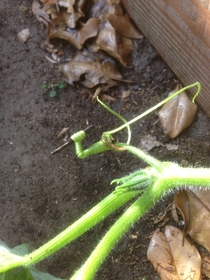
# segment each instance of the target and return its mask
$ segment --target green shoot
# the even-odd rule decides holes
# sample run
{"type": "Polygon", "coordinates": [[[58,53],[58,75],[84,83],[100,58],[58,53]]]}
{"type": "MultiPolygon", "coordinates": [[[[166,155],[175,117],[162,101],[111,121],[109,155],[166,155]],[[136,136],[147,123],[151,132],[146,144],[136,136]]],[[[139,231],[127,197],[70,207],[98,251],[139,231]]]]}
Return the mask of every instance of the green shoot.
{"type": "Polygon", "coordinates": [[[68,85],[64,82],[60,82],[56,84],[44,84],[43,87],[44,90],[48,91],[50,97],[52,97],[52,98],[56,96],[57,95],[57,91],[60,90],[62,90],[66,88],[67,86],[68,85]]]}
{"type": "Polygon", "coordinates": [[[9,250],[3,246],[0,246],[0,273],[6,272],[19,266],[25,266],[26,268],[38,262],[54,253],[74,240],[96,224],[133,198],[136,197],[136,201],[132,204],[112,226],[95,248],[88,259],[76,273],[72,276],[71,280],[87,280],[92,279],[104,260],[127,230],[159,201],[164,194],[175,188],[179,188],[190,185],[191,187],[210,188],[210,168],[185,168],[181,167],[177,164],[169,162],[162,162],[138,149],[128,144],[120,143],[113,143],[112,133],[113,134],[127,127],[128,131],[128,140],[130,140],[130,130],[129,125],[137,121],[153,111],[183,91],[194,86],[198,86],[198,90],[192,102],[200,91],[200,83],[196,83],[182,89],[137,117],[128,122],[101,102],[99,101],[107,110],[122,120],[124,124],[116,129],[103,133],[100,141],[96,142],[88,148],[84,150],[82,146],[82,142],[86,135],[86,131],[79,131],[70,137],[75,143],[76,153],[78,157],[83,158],[111,149],[117,151],[128,151],[147,163],[149,167],[135,172],[122,178],[115,179],[111,182],[117,185],[114,191],[95,206],[88,212],[62,232],[60,233],[51,240],[33,252],[29,254],[20,255],[13,251],[9,250]]]}

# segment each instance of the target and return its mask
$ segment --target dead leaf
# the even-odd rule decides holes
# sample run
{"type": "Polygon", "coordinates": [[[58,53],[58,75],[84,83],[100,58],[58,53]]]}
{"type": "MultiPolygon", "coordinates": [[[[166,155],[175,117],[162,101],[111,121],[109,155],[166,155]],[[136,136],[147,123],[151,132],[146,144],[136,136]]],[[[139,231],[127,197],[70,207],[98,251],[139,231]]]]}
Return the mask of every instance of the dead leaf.
{"type": "MultiPolygon", "coordinates": [[[[191,125],[193,121],[196,114],[197,109],[197,105],[190,100],[185,92],[182,92],[182,93],[172,99],[163,105],[163,106],[159,112],[159,117],[161,125],[165,134],[169,137],[174,138],[179,135],[182,131],[191,125]]],[[[169,95],[171,95],[181,89],[181,85],[179,83],[176,88],[176,89],[169,93],[169,95]]]]}
{"type": "Polygon", "coordinates": [[[80,37],[80,44],[82,44],[83,45],[86,40],[90,38],[95,37],[98,33],[98,29],[101,22],[101,20],[97,18],[91,18],[85,23],[79,31],[80,37]]]}
{"type": "Polygon", "coordinates": [[[159,274],[162,280],[181,280],[188,279],[197,280],[201,280],[201,258],[195,246],[191,245],[185,237],[184,246],[182,245],[183,233],[177,228],[170,226],[165,226],[165,233],[161,233],[159,229],[156,230],[151,239],[147,253],[147,256],[153,265],[155,269],[159,274]]]}
{"type": "Polygon", "coordinates": [[[115,15],[116,14],[110,14],[106,16],[108,20],[111,24],[115,30],[117,32],[123,36],[130,38],[134,38],[139,39],[144,37],[133,27],[133,26],[128,17],[115,15]]]}
{"type": "Polygon", "coordinates": [[[116,82],[112,80],[116,80],[125,81],[120,74],[117,69],[115,62],[112,58],[107,57],[104,53],[100,52],[94,53],[90,53],[86,51],[78,52],[73,59],[69,62],[60,66],[60,70],[69,84],[73,85],[73,83],[80,80],[81,76],[83,76],[83,80],[79,81],[86,87],[91,88],[98,84],[112,84],[116,82]]]}
{"type": "Polygon", "coordinates": [[[209,251],[210,251],[210,240],[209,236],[210,228],[210,191],[206,190],[183,190],[178,192],[174,199],[174,202],[176,206],[180,211],[184,220],[185,224],[184,232],[189,234],[197,243],[201,245],[209,251]]]}
{"type": "Polygon", "coordinates": [[[46,13],[44,9],[42,9],[40,4],[35,0],[34,0],[32,4],[32,11],[35,16],[36,16],[37,20],[41,22],[46,25],[48,25],[48,23],[47,23],[50,19],[48,14],[46,13]]]}
{"type": "Polygon", "coordinates": [[[101,94],[101,100],[105,102],[106,101],[116,101],[117,99],[109,95],[105,94],[101,94]]]}
{"type": "Polygon", "coordinates": [[[92,97],[92,100],[94,104],[96,102],[96,98],[100,95],[102,91],[107,91],[110,87],[117,86],[117,82],[114,82],[113,80],[113,84],[109,85],[104,85],[97,88],[94,93],[92,97]]]}
{"type": "Polygon", "coordinates": [[[129,65],[131,64],[133,48],[132,46],[132,42],[130,39],[123,37],[119,34],[117,33],[109,21],[106,21],[102,22],[99,28],[99,31],[96,43],[100,48],[100,49],[104,51],[113,57],[120,61],[121,64],[125,65],[129,65]]]}
{"type": "Polygon", "coordinates": [[[203,255],[202,258],[202,273],[206,275],[206,276],[210,278],[210,257],[206,255],[203,255]]]}
{"type": "Polygon", "coordinates": [[[69,28],[74,29],[76,26],[76,24],[80,18],[85,16],[82,10],[85,3],[85,0],[82,0],[78,1],[71,3],[68,1],[59,1],[59,6],[64,7],[66,8],[60,8],[60,13],[61,17],[65,20],[66,24],[69,28]]]}
{"type": "Polygon", "coordinates": [[[109,5],[115,4],[119,4],[120,2],[120,0],[106,0],[106,3],[109,5]]]}
{"type": "Polygon", "coordinates": [[[78,32],[74,30],[72,30],[72,33],[66,31],[66,24],[64,20],[61,19],[63,18],[53,18],[48,25],[48,35],[49,39],[51,39],[58,38],[63,39],[69,42],[77,48],[77,49],[81,49],[82,47],[82,45],[80,43],[80,36],[78,32]]]}

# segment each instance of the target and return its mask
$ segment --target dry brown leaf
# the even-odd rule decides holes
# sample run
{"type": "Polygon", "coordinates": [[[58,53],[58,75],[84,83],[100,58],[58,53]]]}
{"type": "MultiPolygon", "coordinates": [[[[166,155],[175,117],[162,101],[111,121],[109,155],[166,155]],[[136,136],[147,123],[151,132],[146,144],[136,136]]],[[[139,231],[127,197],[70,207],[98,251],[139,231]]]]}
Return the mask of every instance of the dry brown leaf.
{"type": "Polygon", "coordinates": [[[40,0],[45,4],[49,4],[50,5],[54,4],[60,0],[40,0]]]}
{"type": "Polygon", "coordinates": [[[83,45],[86,40],[90,38],[95,37],[98,33],[98,29],[101,22],[102,21],[98,18],[90,18],[83,26],[79,31],[80,37],[80,44],[82,44],[83,45]]]}
{"type": "Polygon", "coordinates": [[[210,278],[210,257],[206,255],[203,255],[202,258],[202,273],[206,275],[206,276],[210,278]]]}
{"type": "MultiPolygon", "coordinates": [[[[182,93],[172,99],[163,105],[163,106],[159,112],[159,117],[161,125],[165,134],[170,137],[174,138],[179,135],[182,131],[191,125],[193,121],[196,114],[197,109],[197,105],[190,100],[185,92],[182,92],[182,93]]],[[[181,84],[177,85],[176,89],[169,93],[169,96],[181,89],[181,84]]]]}
{"type": "Polygon", "coordinates": [[[106,0],[106,3],[109,5],[115,4],[119,4],[120,2],[120,0],[106,0]]]}
{"type": "Polygon", "coordinates": [[[116,82],[112,80],[116,80],[125,81],[120,74],[117,69],[115,62],[112,58],[107,57],[104,53],[100,52],[94,53],[90,53],[86,51],[78,52],[73,59],[69,62],[60,66],[60,70],[69,84],[73,85],[74,82],[79,81],[82,75],[84,80],[80,81],[85,87],[91,88],[98,84],[112,84],[116,82]]]}
{"type": "Polygon", "coordinates": [[[174,199],[174,202],[176,206],[180,211],[183,217],[185,223],[185,227],[184,232],[188,233],[196,242],[204,247],[210,252],[210,240],[209,236],[210,230],[210,191],[206,190],[186,190],[188,191],[183,190],[178,192],[174,199]]]}
{"type": "Polygon", "coordinates": [[[69,42],[73,45],[78,49],[81,49],[82,47],[80,43],[80,36],[78,32],[74,30],[72,30],[72,33],[66,31],[66,25],[65,21],[60,18],[53,18],[48,26],[48,35],[49,39],[51,39],[58,38],[63,39],[69,42]]]}
{"type": "Polygon", "coordinates": [[[106,19],[106,16],[109,14],[115,14],[119,16],[123,16],[124,13],[123,12],[122,8],[119,4],[111,3],[111,1],[99,0],[101,1],[96,1],[92,6],[91,4],[90,10],[88,14],[88,17],[91,18],[99,18],[102,20],[106,19]]]}
{"type": "Polygon", "coordinates": [[[114,14],[111,14],[107,15],[107,17],[108,20],[116,31],[117,32],[122,35],[126,37],[134,39],[134,38],[139,39],[144,37],[133,27],[133,26],[128,17],[122,16],[118,16],[114,14]]]}
{"type": "Polygon", "coordinates": [[[35,0],[34,0],[32,4],[32,11],[35,16],[36,16],[37,20],[41,22],[46,25],[48,25],[48,23],[46,23],[50,20],[49,16],[44,9],[42,9],[40,4],[35,0]]]}
{"type": "Polygon", "coordinates": [[[106,101],[116,101],[117,99],[109,95],[105,94],[101,94],[101,100],[105,102],[106,101]]]}
{"type": "Polygon", "coordinates": [[[130,39],[122,37],[120,34],[116,33],[115,29],[112,26],[109,21],[105,21],[100,25],[99,32],[96,42],[96,43],[100,48],[100,49],[104,51],[121,62],[123,65],[127,65],[131,64],[132,54],[133,51],[132,42],[130,39]]]}
{"type": "Polygon", "coordinates": [[[84,16],[84,14],[82,11],[83,7],[85,3],[85,0],[76,1],[76,4],[75,1],[71,2],[67,1],[59,1],[59,6],[61,6],[60,10],[60,14],[61,16],[65,21],[67,26],[72,29],[76,27],[76,24],[80,18],[84,16]]]}
{"type": "Polygon", "coordinates": [[[114,82],[113,80],[113,84],[107,85],[103,85],[97,88],[94,93],[92,97],[93,104],[94,103],[95,103],[97,98],[101,93],[102,91],[106,91],[110,88],[116,86],[117,86],[117,82],[114,82]]]}
{"type": "Polygon", "coordinates": [[[165,233],[160,232],[159,228],[156,230],[151,239],[147,253],[147,256],[160,276],[162,280],[182,280],[186,279],[197,280],[203,279],[201,277],[201,258],[195,246],[191,245],[185,237],[184,242],[184,247],[182,243],[183,237],[183,233],[177,228],[170,226],[165,226],[165,233]]]}

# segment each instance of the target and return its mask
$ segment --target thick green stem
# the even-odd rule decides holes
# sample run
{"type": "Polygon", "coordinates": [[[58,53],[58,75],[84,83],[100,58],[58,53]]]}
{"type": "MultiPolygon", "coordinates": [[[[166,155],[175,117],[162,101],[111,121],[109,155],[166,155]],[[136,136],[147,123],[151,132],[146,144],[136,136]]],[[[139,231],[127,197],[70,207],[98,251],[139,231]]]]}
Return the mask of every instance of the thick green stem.
{"type": "Polygon", "coordinates": [[[117,209],[131,199],[140,192],[134,191],[130,193],[126,193],[122,195],[117,195],[112,193],[104,199],[78,220],[69,227],[38,249],[31,253],[25,256],[21,257],[18,256],[15,260],[14,258],[9,259],[0,265],[0,273],[8,270],[15,267],[23,265],[28,266],[36,263],[45,258],[49,256],[80,236],[89,229],[102,220],[111,213],[117,209]]]}
{"type": "Polygon", "coordinates": [[[139,197],[133,205],[127,209],[127,210],[117,221],[110,229],[102,239],[83,266],[79,269],[71,279],[72,280],[88,280],[93,279],[96,272],[101,265],[104,260],[120,239],[133,224],[140,218],[160,199],[162,194],[161,190],[155,192],[152,187],[149,187],[143,194],[140,198],[139,197]]]}
{"type": "Polygon", "coordinates": [[[104,260],[113,248],[130,227],[150,209],[167,191],[175,187],[186,186],[186,185],[210,187],[210,169],[200,168],[182,168],[175,164],[171,163],[163,163],[164,169],[155,183],[148,188],[143,194],[117,221],[110,229],[97,246],[83,266],[75,273],[71,280],[86,280],[93,279],[96,272],[104,260]]]}
{"type": "Polygon", "coordinates": [[[175,187],[184,186],[195,186],[199,187],[201,186],[206,187],[210,187],[210,169],[208,168],[183,168],[179,166],[176,164],[168,162],[164,162],[165,167],[164,171],[159,178],[165,185],[170,186],[167,188],[171,189],[175,187]]]}

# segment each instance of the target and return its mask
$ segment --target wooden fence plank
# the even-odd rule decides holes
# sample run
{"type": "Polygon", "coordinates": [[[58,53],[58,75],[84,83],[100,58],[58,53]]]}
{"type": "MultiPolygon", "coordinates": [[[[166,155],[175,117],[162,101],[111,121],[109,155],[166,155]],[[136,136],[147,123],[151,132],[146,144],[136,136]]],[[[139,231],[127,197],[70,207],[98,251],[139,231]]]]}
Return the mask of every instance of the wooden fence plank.
{"type": "MultiPolygon", "coordinates": [[[[210,118],[210,31],[210,0],[138,0],[122,0],[126,10],[142,32],[149,40],[180,80],[184,86],[199,81],[202,87],[202,90],[196,101],[210,118]]],[[[191,90],[191,94],[195,94],[195,89],[191,90]]]]}

